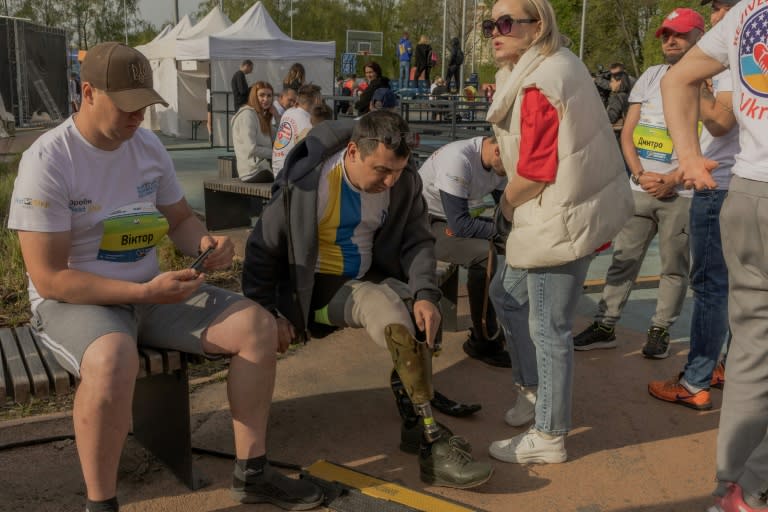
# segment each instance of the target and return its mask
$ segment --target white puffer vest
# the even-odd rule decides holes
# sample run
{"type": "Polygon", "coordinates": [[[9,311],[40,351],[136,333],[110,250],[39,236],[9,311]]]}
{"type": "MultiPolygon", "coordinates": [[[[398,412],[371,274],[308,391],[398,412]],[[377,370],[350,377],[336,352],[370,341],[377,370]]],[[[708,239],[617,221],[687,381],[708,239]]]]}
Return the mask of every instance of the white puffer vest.
{"type": "Polygon", "coordinates": [[[592,79],[582,62],[568,49],[561,48],[549,57],[542,57],[535,47],[528,50],[513,69],[503,68],[496,74],[497,91],[488,114],[498,140],[503,162],[510,180],[516,178],[521,132],[520,111],[525,88],[535,87],[544,94],[559,114],[558,148],[558,168],[555,182],[546,186],[540,195],[515,209],[512,230],[507,241],[506,260],[514,268],[540,268],[561,265],[590,254],[615,236],[634,212],[634,204],[620,152],[605,110],[592,79]]]}

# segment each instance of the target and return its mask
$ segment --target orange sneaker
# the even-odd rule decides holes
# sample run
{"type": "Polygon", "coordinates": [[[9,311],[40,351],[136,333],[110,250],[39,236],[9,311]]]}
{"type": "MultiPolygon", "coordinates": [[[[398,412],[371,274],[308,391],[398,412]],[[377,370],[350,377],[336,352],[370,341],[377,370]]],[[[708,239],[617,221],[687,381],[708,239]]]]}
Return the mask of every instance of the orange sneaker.
{"type": "Polygon", "coordinates": [[[717,363],[717,364],[713,372],[710,387],[714,388],[723,389],[725,382],[725,368],[724,363],[721,361],[717,363]]]}
{"type": "Polygon", "coordinates": [[[685,388],[677,378],[666,381],[653,381],[649,383],[648,388],[649,393],[655,398],[673,403],[677,403],[696,410],[708,410],[712,408],[712,404],[710,398],[710,394],[708,390],[702,390],[696,393],[692,393],[685,388]]]}

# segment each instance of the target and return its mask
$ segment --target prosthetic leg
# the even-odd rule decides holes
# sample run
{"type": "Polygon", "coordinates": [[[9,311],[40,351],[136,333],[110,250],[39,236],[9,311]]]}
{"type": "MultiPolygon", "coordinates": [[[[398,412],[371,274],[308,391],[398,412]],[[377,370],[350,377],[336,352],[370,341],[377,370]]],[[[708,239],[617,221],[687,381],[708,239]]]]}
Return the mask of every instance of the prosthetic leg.
{"type": "Polygon", "coordinates": [[[423,421],[424,431],[424,439],[428,442],[433,442],[440,438],[438,426],[432,415],[430,402],[434,395],[432,380],[431,351],[426,343],[417,341],[404,325],[392,324],[385,328],[385,335],[388,347],[394,364],[394,369],[391,378],[392,387],[397,399],[399,411],[406,425],[415,425],[420,417],[423,421]]]}
{"type": "Polygon", "coordinates": [[[413,337],[405,326],[398,324],[391,324],[385,327],[385,337],[394,365],[392,377],[393,390],[398,398],[398,407],[403,418],[405,428],[409,421],[414,427],[420,419],[423,427],[420,441],[419,460],[422,480],[430,484],[458,488],[467,488],[479,485],[488,480],[492,473],[492,466],[475,461],[470,454],[471,447],[467,441],[442,428],[433,418],[430,402],[434,396],[432,381],[431,351],[425,342],[419,342],[413,337]],[[400,399],[401,389],[410,400],[411,407],[408,411],[406,402],[400,399]]]}

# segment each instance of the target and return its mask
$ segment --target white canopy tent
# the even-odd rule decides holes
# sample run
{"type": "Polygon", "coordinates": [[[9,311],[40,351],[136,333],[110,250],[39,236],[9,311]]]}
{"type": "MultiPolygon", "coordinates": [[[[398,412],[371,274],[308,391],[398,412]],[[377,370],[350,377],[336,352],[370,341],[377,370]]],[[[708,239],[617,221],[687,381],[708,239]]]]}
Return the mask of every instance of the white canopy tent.
{"type": "Polygon", "coordinates": [[[168,135],[190,137],[193,130],[192,121],[198,124],[206,119],[207,113],[205,97],[208,69],[179,69],[176,59],[178,41],[184,38],[204,37],[224,30],[233,23],[216,5],[207,15],[193,26],[187,16],[163,38],[144,47],[136,47],[149,58],[153,71],[154,88],[168,102],[169,106],[155,105],[148,109],[143,126],[153,129],[158,129],[168,135]],[[203,98],[202,102],[198,99],[199,95],[203,98]]]}
{"type": "Polygon", "coordinates": [[[163,37],[158,36],[149,43],[137,46],[136,49],[142,53],[151,61],[166,58],[175,58],[176,48],[176,38],[181,36],[187,31],[191,29],[193,25],[188,15],[185,15],[177,25],[167,31],[163,37]]]}
{"type": "Polygon", "coordinates": [[[170,106],[154,105],[147,108],[142,126],[154,130],[160,130],[168,134],[178,135],[178,123],[177,78],[175,57],[176,49],[176,38],[193,27],[189,18],[186,14],[177,25],[166,31],[165,36],[156,38],[146,45],[140,45],[135,48],[145,55],[149,61],[152,69],[154,89],[165,99],[170,106]]]}
{"type": "Polygon", "coordinates": [[[174,27],[170,24],[166,24],[150,43],[150,44],[159,40],[166,36],[173,28],[174,27]]]}
{"type": "Polygon", "coordinates": [[[259,0],[233,24],[224,30],[211,36],[177,40],[177,59],[185,67],[192,67],[185,61],[197,61],[199,70],[202,61],[207,61],[210,74],[213,108],[214,145],[226,145],[228,114],[233,108],[232,100],[225,101],[231,91],[231,78],[245,58],[254,61],[254,71],[248,78],[250,83],[261,80],[271,83],[278,94],[281,89],[283,77],[294,62],[299,62],[305,67],[307,80],[321,86],[325,93],[332,93],[334,61],[336,51],[335,42],[317,42],[293,40],[279,29],[259,0]]]}

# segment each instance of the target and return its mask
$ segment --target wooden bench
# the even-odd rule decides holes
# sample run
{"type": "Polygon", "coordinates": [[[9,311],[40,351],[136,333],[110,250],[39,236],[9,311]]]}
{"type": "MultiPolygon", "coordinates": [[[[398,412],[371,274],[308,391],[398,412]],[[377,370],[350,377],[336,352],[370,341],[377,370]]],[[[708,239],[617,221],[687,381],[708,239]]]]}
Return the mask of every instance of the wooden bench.
{"type": "MultiPolygon", "coordinates": [[[[193,467],[190,419],[189,390],[187,367],[187,357],[185,353],[139,347],[140,368],[135,387],[132,415],[132,430],[134,438],[163,463],[184,483],[191,489],[198,489],[205,484],[193,467]]],[[[74,377],[62,368],[48,348],[43,344],[28,324],[17,328],[0,328],[0,403],[13,402],[24,404],[36,399],[65,394],[74,390],[76,383],[74,377]]]]}
{"type": "Polygon", "coordinates": [[[221,178],[217,179],[204,181],[204,194],[206,226],[210,230],[220,230],[251,225],[251,217],[260,214],[264,204],[271,198],[272,183],[245,183],[236,178],[221,178]]]}

